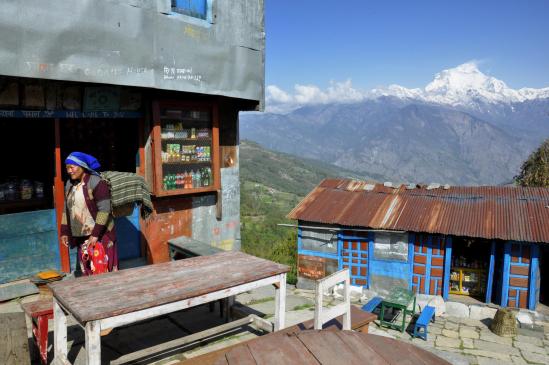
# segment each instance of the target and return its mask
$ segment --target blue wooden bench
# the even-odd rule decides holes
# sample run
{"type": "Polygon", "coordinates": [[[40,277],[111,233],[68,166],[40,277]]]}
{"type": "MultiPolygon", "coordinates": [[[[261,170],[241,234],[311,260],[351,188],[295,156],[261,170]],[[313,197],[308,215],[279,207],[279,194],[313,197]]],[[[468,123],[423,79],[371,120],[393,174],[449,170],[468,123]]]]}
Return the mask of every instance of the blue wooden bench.
{"type": "Polygon", "coordinates": [[[363,306],[362,305],[362,310],[368,312],[373,312],[378,305],[382,303],[383,298],[378,296],[371,299],[363,306]]]}
{"type": "Polygon", "coordinates": [[[435,320],[435,308],[431,306],[426,306],[421,312],[421,313],[415,324],[413,337],[419,337],[427,341],[427,332],[428,334],[427,328],[430,322],[435,320]],[[420,330],[423,329],[423,331],[420,330]]]}

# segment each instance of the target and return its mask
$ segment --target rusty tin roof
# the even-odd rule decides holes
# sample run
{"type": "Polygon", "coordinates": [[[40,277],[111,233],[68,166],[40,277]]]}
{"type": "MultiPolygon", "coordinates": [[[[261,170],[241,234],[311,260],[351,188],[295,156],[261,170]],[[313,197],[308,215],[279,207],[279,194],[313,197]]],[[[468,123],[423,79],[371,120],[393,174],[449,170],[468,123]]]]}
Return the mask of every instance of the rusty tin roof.
{"type": "Polygon", "coordinates": [[[326,179],[308,194],[287,216],[291,219],[353,227],[433,233],[494,239],[549,243],[549,188],[543,188],[499,186],[479,186],[473,187],[459,186],[431,187],[415,185],[399,185],[395,187],[384,186],[384,184],[344,179],[326,179]]]}

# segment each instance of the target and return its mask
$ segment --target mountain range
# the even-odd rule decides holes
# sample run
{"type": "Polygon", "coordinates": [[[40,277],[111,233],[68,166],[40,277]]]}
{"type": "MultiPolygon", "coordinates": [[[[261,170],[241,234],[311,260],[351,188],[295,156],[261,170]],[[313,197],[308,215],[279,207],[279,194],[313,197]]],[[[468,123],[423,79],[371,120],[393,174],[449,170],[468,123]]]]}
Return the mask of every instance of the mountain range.
{"type": "Polygon", "coordinates": [[[511,182],[530,152],[549,136],[549,88],[537,89],[530,88],[512,89],[502,81],[482,73],[473,62],[440,72],[424,89],[409,89],[396,85],[375,89],[345,102],[332,101],[298,107],[287,113],[250,113],[240,115],[241,137],[254,141],[268,148],[332,164],[368,176],[384,176],[394,182],[434,182],[464,185],[503,184],[511,182]]]}

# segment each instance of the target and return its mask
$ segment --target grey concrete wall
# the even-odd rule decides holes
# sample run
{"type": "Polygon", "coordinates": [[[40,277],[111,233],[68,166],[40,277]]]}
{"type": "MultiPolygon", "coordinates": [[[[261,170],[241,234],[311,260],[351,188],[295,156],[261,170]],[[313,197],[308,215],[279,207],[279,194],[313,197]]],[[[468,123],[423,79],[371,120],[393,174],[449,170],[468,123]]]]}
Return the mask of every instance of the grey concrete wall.
{"type": "Polygon", "coordinates": [[[170,0],[82,0],[69,2],[62,0],[3,0],[0,9],[0,75],[136,86],[226,96],[256,101],[262,105],[264,100],[264,36],[263,0],[212,0],[212,9],[209,21],[171,12],[170,0]]]}

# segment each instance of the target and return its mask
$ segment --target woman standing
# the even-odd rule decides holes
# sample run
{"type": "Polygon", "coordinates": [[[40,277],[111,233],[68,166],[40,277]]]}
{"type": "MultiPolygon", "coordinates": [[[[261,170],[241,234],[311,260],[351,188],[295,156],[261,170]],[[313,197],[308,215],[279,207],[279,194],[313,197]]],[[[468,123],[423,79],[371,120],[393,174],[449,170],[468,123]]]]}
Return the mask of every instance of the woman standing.
{"type": "Polygon", "coordinates": [[[92,275],[93,269],[90,258],[82,255],[82,246],[91,245],[101,242],[105,251],[108,271],[116,271],[118,267],[114,221],[111,211],[110,191],[108,185],[99,175],[97,171],[100,167],[99,162],[93,156],[80,152],[72,152],[65,160],[67,172],[70,178],[65,187],[65,207],[63,214],[61,228],[61,239],[63,244],[68,247],[77,247],[77,267],[75,275],[92,275]]]}

